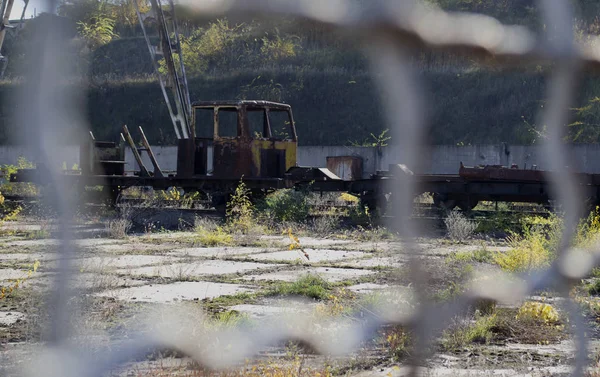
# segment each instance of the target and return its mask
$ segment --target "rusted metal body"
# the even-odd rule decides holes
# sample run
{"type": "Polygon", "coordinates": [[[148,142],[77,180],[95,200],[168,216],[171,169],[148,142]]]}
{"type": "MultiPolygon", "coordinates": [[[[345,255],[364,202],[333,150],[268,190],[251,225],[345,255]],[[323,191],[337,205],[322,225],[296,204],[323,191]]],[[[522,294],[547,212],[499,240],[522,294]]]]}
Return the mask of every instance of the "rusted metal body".
{"type": "Polygon", "coordinates": [[[125,175],[125,150],[124,145],[112,142],[96,141],[90,132],[91,137],[89,141],[80,146],[80,167],[83,175],[125,175]]]}
{"type": "Polygon", "coordinates": [[[330,156],[326,158],[326,165],[328,169],[342,179],[350,181],[355,180],[362,179],[363,171],[363,161],[362,157],[356,156],[330,156]]]}
{"type": "Polygon", "coordinates": [[[459,172],[459,176],[466,179],[489,180],[506,180],[532,182],[543,182],[547,173],[541,170],[533,169],[519,169],[517,165],[512,165],[510,168],[499,165],[490,165],[475,167],[465,167],[461,161],[459,172]]]}
{"type": "Polygon", "coordinates": [[[191,140],[180,140],[178,155],[178,176],[187,177],[212,172],[212,176],[225,179],[234,178],[284,178],[285,173],[296,164],[297,142],[296,130],[290,105],[264,101],[244,101],[225,101],[197,102],[193,104],[193,122],[197,135],[205,135],[191,140]],[[208,153],[211,148],[213,156],[213,167],[208,167],[208,153]],[[281,127],[275,127],[274,120],[276,114],[279,121],[283,120],[281,127]]]}

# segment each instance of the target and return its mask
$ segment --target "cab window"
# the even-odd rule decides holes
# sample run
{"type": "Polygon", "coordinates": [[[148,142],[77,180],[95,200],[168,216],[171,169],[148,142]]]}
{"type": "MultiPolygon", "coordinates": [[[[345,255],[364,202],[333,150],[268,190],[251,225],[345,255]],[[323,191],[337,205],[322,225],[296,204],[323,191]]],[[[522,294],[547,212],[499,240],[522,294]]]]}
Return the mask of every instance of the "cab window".
{"type": "Polygon", "coordinates": [[[229,137],[231,138],[238,137],[238,113],[237,108],[233,107],[229,108],[218,108],[218,136],[223,137],[229,137]]]}

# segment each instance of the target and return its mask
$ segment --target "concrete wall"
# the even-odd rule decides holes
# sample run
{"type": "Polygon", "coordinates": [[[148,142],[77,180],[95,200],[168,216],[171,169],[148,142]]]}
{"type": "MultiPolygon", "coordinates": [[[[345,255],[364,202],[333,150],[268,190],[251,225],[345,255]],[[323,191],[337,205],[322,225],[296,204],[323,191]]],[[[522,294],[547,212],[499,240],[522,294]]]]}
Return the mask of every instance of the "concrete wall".
{"type": "MultiPolygon", "coordinates": [[[[500,165],[509,166],[516,163],[520,167],[531,168],[534,164],[539,169],[549,169],[542,153],[542,146],[514,146],[501,144],[495,145],[455,146],[443,145],[431,147],[429,151],[424,151],[422,158],[423,167],[420,173],[439,174],[457,174],[461,162],[468,166],[481,165],[500,165]]],[[[379,170],[387,170],[390,164],[401,163],[401,154],[397,147],[370,148],[366,147],[323,146],[303,146],[298,148],[298,165],[303,166],[325,167],[327,156],[361,156],[363,160],[364,177],[379,170]]],[[[600,145],[576,145],[571,148],[573,167],[578,171],[592,173],[600,173],[600,145]]],[[[152,147],[162,170],[169,171],[176,171],[177,148],[173,146],[152,147]]],[[[0,164],[15,164],[20,155],[32,161],[37,160],[36,156],[23,147],[15,146],[1,146],[0,151],[0,164]]],[[[58,150],[68,168],[79,161],[78,147],[69,147],[58,150]]],[[[130,150],[127,148],[126,161],[126,170],[136,170],[137,166],[130,150]]],[[[151,169],[152,165],[144,152],[143,158],[147,167],[151,169]]],[[[212,154],[209,152],[209,166],[212,166],[212,154]]]]}

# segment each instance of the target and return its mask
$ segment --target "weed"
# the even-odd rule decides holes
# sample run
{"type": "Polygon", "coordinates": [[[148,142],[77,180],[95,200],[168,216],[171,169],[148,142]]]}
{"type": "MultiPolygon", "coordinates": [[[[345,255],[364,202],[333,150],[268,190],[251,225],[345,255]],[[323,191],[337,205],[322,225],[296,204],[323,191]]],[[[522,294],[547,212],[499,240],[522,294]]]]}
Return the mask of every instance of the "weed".
{"type": "Polygon", "coordinates": [[[448,215],[444,220],[444,223],[446,227],[448,236],[451,239],[455,241],[462,242],[471,237],[475,231],[477,227],[476,223],[468,219],[458,211],[451,211],[448,215]]]}
{"type": "Polygon", "coordinates": [[[454,323],[448,330],[444,331],[442,338],[442,346],[448,351],[456,351],[473,343],[478,343],[487,344],[494,338],[493,328],[496,326],[497,318],[495,314],[487,315],[478,315],[477,313],[474,321],[464,318],[459,318],[455,319],[454,323]]]}
{"type": "Polygon", "coordinates": [[[292,229],[290,227],[287,232],[289,238],[291,242],[289,248],[289,250],[297,250],[307,261],[310,259],[308,254],[301,245],[298,237],[297,237],[292,233],[292,229]]]}
{"type": "Polygon", "coordinates": [[[278,283],[269,289],[268,294],[271,295],[278,295],[289,296],[293,295],[310,297],[315,299],[324,300],[330,298],[331,285],[318,275],[307,274],[296,281],[291,283],[287,282],[282,282],[278,283]]]}
{"type": "Polygon", "coordinates": [[[536,308],[528,307],[519,315],[521,309],[505,308],[498,308],[496,313],[497,319],[496,325],[493,329],[496,341],[507,340],[513,342],[531,344],[546,344],[559,341],[565,338],[564,325],[560,325],[554,311],[546,309],[547,316],[536,308]]]}
{"type": "Polygon", "coordinates": [[[600,235],[600,207],[596,207],[589,215],[587,219],[581,221],[578,226],[577,233],[575,237],[575,244],[581,247],[588,247],[592,246],[597,242],[600,235]]]}
{"type": "Polygon", "coordinates": [[[128,237],[128,233],[131,229],[132,225],[131,221],[127,219],[113,219],[108,222],[106,226],[106,232],[110,238],[120,239],[124,239],[128,237]]]}
{"type": "Polygon", "coordinates": [[[206,229],[202,227],[196,229],[197,236],[196,240],[202,245],[211,247],[216,246],[225,246],[233,244],[233,236],[226,231],[223,227],[217,226],[215,229],[211,230],[206,229]]]}
{"type": "Polygon", "coordinates": [[[453,252],[448,258],[450,261],[461,262],[470,263],[468,262],[489,263],[494,261],[493,254],[484,247],[474,251],[453,252]]]}
{"type": "Polygon", "coordinates": [[[349,301],[355,297],[353,293],[345,288],[342,288],[333,294],[329,295],[329,301],[318,304],[315,309],[315,314],[320,317],[336,317],[348,312],[352,309],[344,303],[349,301]]]}
{"type": "Polygon", "coordinates": [[[558,313],[554,307],[548,304],[539,302],[528,301],[523,304],[519,309],[516,318],[517,320],[535,322],[541,322],[547,325],[555,325],[560,322],[560,318],[558,313]]]}
{"type": "Polygon", "coordinates": [[[373,213],[372,209],[367,206],[362,202],[358,204],[351,207],[348,211],[348,215],[353,224],[361,224],[365,225],[372,226],[373,222],[373,213]]]}
{"type": "Polygon", "coordinates": [[[219,227],[219,223],[213,219],[208,218],[204,217],[196,217],[194,221],[194,227],[196,232],[203,230],[211,232],[215,230],[219,227]]]}
{"type": "Polygon", "coordinates": [[[553,255],[549,249],[547,244],[547,240],[544,234],[538,232],[534,232],[524,237],[518,236],[509,237],[508,241],[511,249],[504,253],[499,252],[494,255],[494,262],[500,266],[504,270],[511,272],[524,272],[545,267],[549,265],[552,259],[553,255]]]}
{"type": "Polygon", "coordinates": [[[234,327],[243,327],[247,326],[251,324],[249,317],[245,314],[240,314],[239,312],[232,310],[228,310],[230,311],[219,312],[215,314],[214,320],[209,322],[209,327],[217,329],[229,328],[234,327]]]}
{"type": "Polygon", "coordinates": [[[314,234],[327,236],[335,232],[339,227],[340,214],[334,213],[336,214],[320,216],[313,219],[310,223],[310,229],[314,234]]]}
{"type": "Polygon", "coordinates": [[[451,275],[448,282],[445,283],[445,288],[437,292],[433,295],[433,299],[437,301],[449,301],[458,295],[462,294],[466,288],[465,282],[472,273],[474,267],[470,264],[465,264],[459,263],[455,265],[451,265],[447,267],[448,273],[451,275]]]}
{"type": "Polygon", "coordinates": [[[392,361],[399,361],[409,355],[410,355],[410,344],[411,338],[409,334],[404,327],[400,326],[394,326],[390,328],[383,331],[383,337],[385,347],[392,361]]]}
{"type": "Polygon", "coordinates": [[[260,207],[265,216],[270,217],[274,220],[282,222],[302,222],[306,220],[309,214],[309,205],[307,199],[307,194],[304,192],[291,189],[285,189],[283,190],[278,190],[268,195],[264,200],[260,207]]]}
{"type": "Polygon", "coordinates": [[[250,199],[251,192],[241,179],[237,187],[230,200],[227,204],[226,214],[229,227],[246,234],[254,224],[253,215],[254,207],[250,199]]]}
{"type": "Polygon", "coordinates": [[[590,295],[600,295],[600,279],[594,279],[594,281],[590,284],[588,285],[587,290],[590,295]]]}

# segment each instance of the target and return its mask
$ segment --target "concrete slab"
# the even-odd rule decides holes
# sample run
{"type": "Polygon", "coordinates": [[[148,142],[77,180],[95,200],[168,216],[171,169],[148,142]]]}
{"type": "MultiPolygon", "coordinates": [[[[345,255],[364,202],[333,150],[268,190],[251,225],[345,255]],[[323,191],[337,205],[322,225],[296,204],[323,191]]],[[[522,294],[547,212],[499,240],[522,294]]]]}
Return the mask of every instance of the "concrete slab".
{"type": "MultiPolygon", "coordinates": [[[[149,284],[147,280],[134,279],[110,273],[76,273],[71,276],[68,283],[70,287],[76,290],[91,291],[104,291],[104,290],[139,286],[149,284]]],[[[34,288],[43,290],[52,287],[55,282],[56,277],[56,273],[45,273],[41,275],[36,273],[24,283],[28,286],[34,288]]]]}
{"type": "Polygon", "coordinates": [[[305,305],[301,306],[297,305],[289,306],[273,306],[259,305],[244,304],[233,306],[228,308],[229,310],[233,310],[249,316],[253,318],[257,318],[273,316],[279,316],[288,314],[291,315],[301,313],[311,313],[314,309],[315,303],[309,306],[305,305]]]}
{"type": "Polygon", "coordinates": [[[103,244],[95,246],[94,249],[95,251],[103,253],[114,253],[118,254],[135,253],[142,253],[163,252],[172,250],[174,246],[168,245],[164,245],[147,243],[143,243],[137,242],[133,243],[129,242],[130,243],[112,244],[103,244]]]}
{"type": "MultiPolygon", "coordinates": [[[[324,239],[320,238],[306,237],[299,237],[300,243],[303,247],[321,247],[334,246],[347,245],[352,243],[356,241],[350,240],[324,239]]],[[[288,236],[275,236],[265,235],[260,237],[261,240],[268,241],[273,243],[277,243],[283,245],[289,245],[291,242],[288,236]]]]}
{"type": "Polygon", "coordinates": [[[34,262],[37,260],[41,261],[44,260],[52,260],[58,258],[58,254],[54,253],[43,253],[45,254],[39,253],[0,253],[0,261],[5,262],[15,261],[16,262],[34,262]]]}
{"type": "Polygon", "coordinates": [[[144,266],[171,263],[177,261],[177,258],[163,256],[149,255],[122,255],[118,256],[94,257],[82,259],[78,262],[82,269],[86,270],[96,270],[116,268],[126,268],[133,267],[135,268],[144,266]]]}
{"type": "Polygon", "coordinates": [[[388,268],[397,268],[402,267],[405,263],[406,257],[398,256],[392,257],[378,257],[368,258],[353,260],[346,262],[339,263],[339,266],[361,268],[387,267],[388,268]]]}
{"type": "Polygon", "coordinates": [[[16,240],[7,242],[2,244],[3,247],[29,247],[50,246],[57,246],[60,244],[60,240],[54,239],[34,239],[32,240],[16,240]]]}
{"type": "Polygon", "coordinates": [[[174,250],[171,255],[186,257],[220,257],[225,258],[231,256],[236,256],[250,254],[256,254],[266,252],[278,251],[275,249],[271,249],[252,247],[199,247],[195,248],[185,248],[174,250]]]}
{"type": "Polygon", "coordinates": [[[351,286],[347,288],[349,290],[357,293],[361,293],[365,294],[375,292],[373,291],[378,291],[383,290],[389,288],[389,286],[387,285],[383,285],[371,283],[361,283],[363,284],[359,284],[351,286]]]}
{"type": "Polygon", "coordinates": [[[24,314],[20,312],[0,312],[0,327],[8,327],[20,320],[22,320],[25,318],[25,314],[24,314]]]}
{"type": "Polygon", "coordinates": [[[243,279],[250,281],[283,281],[292,282],[297,280],[303,276],[310,274],[318,275],[328,282],[336,282],[350,280],[354,280],[366,276],[372,275],[376,273],[375,271],[356,269],[333,268],[321,267],[316,268],[312,267],[301,267],[293,270],[281,271],[257,275],[244,276],[243,279]]]}
{"type": "Polygon", "coordinates": [[[168,265],[155,266],[138,268],[130,270],[122,270],[126,275],[135,276],[159,277],[184,279],[206,275],[217,275],[243,273],[254,270],[267,269],[279,267],[281,265],[259,263],[213,260],[207,260],[188,263],[176,263],[168,265]]]}
{"type": "Polygon", "coordinates": [[[252,292],[251,288],[235,284],[228,284],[205,282],[176,282],[176,283],[160,285],[147,285],[136,287],[105,291],[95,295],[105,297],[112,297],[124,301],[146,302],[159,303],[166,303],[176,301],[202,300],[208,298],[213,298],[226,295],[232,295],[244,292],[252,292]]]}
{"type": "Polygon", "coordinates": [[[356,251],[335,250],[317,249],[305,249],[305,250],[309,256],[308,262],[302,255],[301,251],[297,250],[289,250],[271,253],[254,254],[249,256],[249,258],[259,261],[289,261],[287,262],[296,261],[300,261],[306,263],[314,263],[332,261],[365,257],[368,254],[356,251]]]}
{"type": "MultiPolygon", "coordinates": [[[[2,268],[4,269],[0,269],[0,280],[6,280],[21,279],[26,278],[28,274],[27,270],[14,269],[8,268],[2,268]]],[[[35,273],[38,274],[39,276],[39,273],[35,273]]]]}
{"type": "Polygon", "coordinates": [[[143,235],[138,238],[142,241],[162,240],[175,241],[184,239],[188,240],[192,240],[197,237],[197,233],[193,232],[180,231],[176,232],[168,232],[152,233],[143,235]]]}

